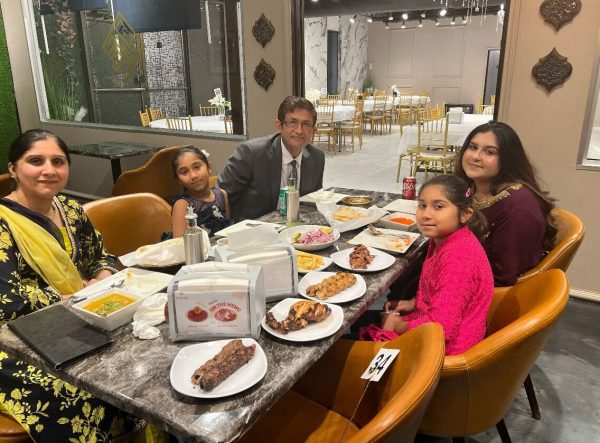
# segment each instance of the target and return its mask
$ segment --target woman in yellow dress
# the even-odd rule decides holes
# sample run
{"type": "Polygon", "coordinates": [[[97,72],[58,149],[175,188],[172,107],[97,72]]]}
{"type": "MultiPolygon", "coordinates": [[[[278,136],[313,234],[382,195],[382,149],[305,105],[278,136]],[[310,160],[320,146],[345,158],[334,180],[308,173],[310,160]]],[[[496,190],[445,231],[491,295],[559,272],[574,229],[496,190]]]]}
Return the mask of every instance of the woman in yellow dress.
{"type": "MultiPolygon", "coordinates": [[[[0,201],[0,322],[5,322],[55,303],[97,280],[103,279],[117,271],[115,257],[105,252],[100,235],[94,228],[77,202],[59,193],[66,185],[69,174],[70,159],[65,142],[48,131],[34,129],[21,134],[11,145],[8,168],[15,183],[15,190],[0,201]]],[[[145,422],[95,398],[91,394],[0,351],[0,409],[17,420],[36,442],[92,442],[125,441],[143,428],[145,422]]]]}

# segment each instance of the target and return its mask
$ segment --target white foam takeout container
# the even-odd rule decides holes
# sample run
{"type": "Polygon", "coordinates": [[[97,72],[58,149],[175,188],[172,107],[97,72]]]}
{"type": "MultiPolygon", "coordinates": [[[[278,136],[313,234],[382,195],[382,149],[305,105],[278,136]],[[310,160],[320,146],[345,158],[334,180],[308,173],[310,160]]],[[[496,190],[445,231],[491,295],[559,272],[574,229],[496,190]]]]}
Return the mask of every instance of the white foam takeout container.
{"type": "Polygon", "coordinates": [[[118,289],[112,288],[98,293],[72,305],[72,308],[82,315],[84,319],[93,325],[106,330],[111,331],[130,322],[139,305],[143,301],[144,297],[123,291],[118,289]],[[122,294],[135,299],[136,301],[115,311],[108,315],[99,315],[83,308],[84,306],[96,300],[105,296],[110,293],[115,293],[122,294]]]}

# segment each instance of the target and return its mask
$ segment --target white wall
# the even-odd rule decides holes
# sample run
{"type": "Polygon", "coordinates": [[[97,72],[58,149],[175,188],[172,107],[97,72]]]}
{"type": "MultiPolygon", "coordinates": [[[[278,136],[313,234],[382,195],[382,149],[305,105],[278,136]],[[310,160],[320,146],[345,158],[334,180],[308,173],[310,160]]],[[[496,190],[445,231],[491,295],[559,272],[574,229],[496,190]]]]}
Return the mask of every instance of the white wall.
{"type": "Polygon", "coordinates": [[[368,61],[371,67],[369,74],[375,88],[382,89],[393,84],[397,86],[429,91],[433,103],[476,103],[478,97],[483,95],[487,60],[488,49],[500,49],[501,29],[497,31],[495,16],[489,16],[483,24],[474,19],[469,25],[449,25],[450,19],[444,19],[437,28],[432,21],[425,21],[422,28],[416,28],[416,22],[407,22],[407,29],[401,29],[398,24],[390,24],[390,29],[386,30],[384,24],[380,22],[368,24],[368,61]]]}

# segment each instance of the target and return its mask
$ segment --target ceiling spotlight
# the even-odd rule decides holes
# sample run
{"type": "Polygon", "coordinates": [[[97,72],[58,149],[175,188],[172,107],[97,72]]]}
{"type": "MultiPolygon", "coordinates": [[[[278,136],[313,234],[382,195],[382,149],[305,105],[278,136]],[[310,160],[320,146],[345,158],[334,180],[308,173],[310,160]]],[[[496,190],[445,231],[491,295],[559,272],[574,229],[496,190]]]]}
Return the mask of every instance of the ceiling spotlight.
{"type": "Polygon", "coordinates": [[[457,18],[453,17],[450,23],[452,25],[456,25],[456,19],[457,18]]]}
{"type": "Polygon", "coordinates": [[[353,24],[355,23],[357,17],[356,13],[354,16],[349,19],[349,22],[353,24]]]}
{"type": "Polygon", "coordinates": [[[422,19],[419,19],[419,24],[417,26],[420,28],[424,27],[423,26],[422,19]]]}
{"type": "Polygon", "coordinates": [[[405,29],[406,27],[405,23],[403,20],[401,27],[401,29],[405,29]]]}
{"type": "Polygon", "coordinates": [[[439,26],[440,24],[438,20],[436,18],[435,20],[435,26],[439,26]]]}
{"type": "Polygon", "coordinates": [[[462,18],[462,24],[467,24],[468,20],[469,19],[466,19],[463,15],[462,18]]]}
{"type": "Polygon", "coordinates": [[[426,14],[427,13],[423,12],[420,14],[421,18],[426,18],[426,14]]]}
{"type": "Polygon", "coordinates": [[[372,17],[370,16],[367,17],[367,22],[370,23],[374,22],[373,21],[372,17]]]}
{"type": "Polygon", "coordinates": [[[310,0],[314,3],[316,3],[320,0],[310,0]]]}
{"type": "Polygon", "coordinates": [[[403,13],[402,15],[402,19],[405,20],[409,19],[408,18],[408,14],[407,13],[403,13]]]}
{"type": "Polygon", "coordinates": [[[440,16],[442,17],[446,16],[447,12],[447,10],[445,9],[441,9],[439,13],[440,16]]]}
{"type": "Polygon", "coordinates": [[[394,19],[393,14],[392,16],[391,12],[388,18],[388,21],[393,21],[394,19]]]}

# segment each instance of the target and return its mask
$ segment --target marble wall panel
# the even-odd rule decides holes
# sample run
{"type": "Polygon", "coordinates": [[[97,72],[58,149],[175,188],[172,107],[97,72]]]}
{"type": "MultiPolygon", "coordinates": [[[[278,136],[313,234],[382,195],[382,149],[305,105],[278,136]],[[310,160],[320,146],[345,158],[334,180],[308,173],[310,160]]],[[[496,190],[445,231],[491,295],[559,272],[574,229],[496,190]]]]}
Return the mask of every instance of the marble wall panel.
{"type": "Polygon", "coordinates": [[[315,89],[319,90],[327,86],[327,18],[323,17],[319,18],[311,18],[305,19],[304,27],[305,41],[305,90],[315,89]]]}

